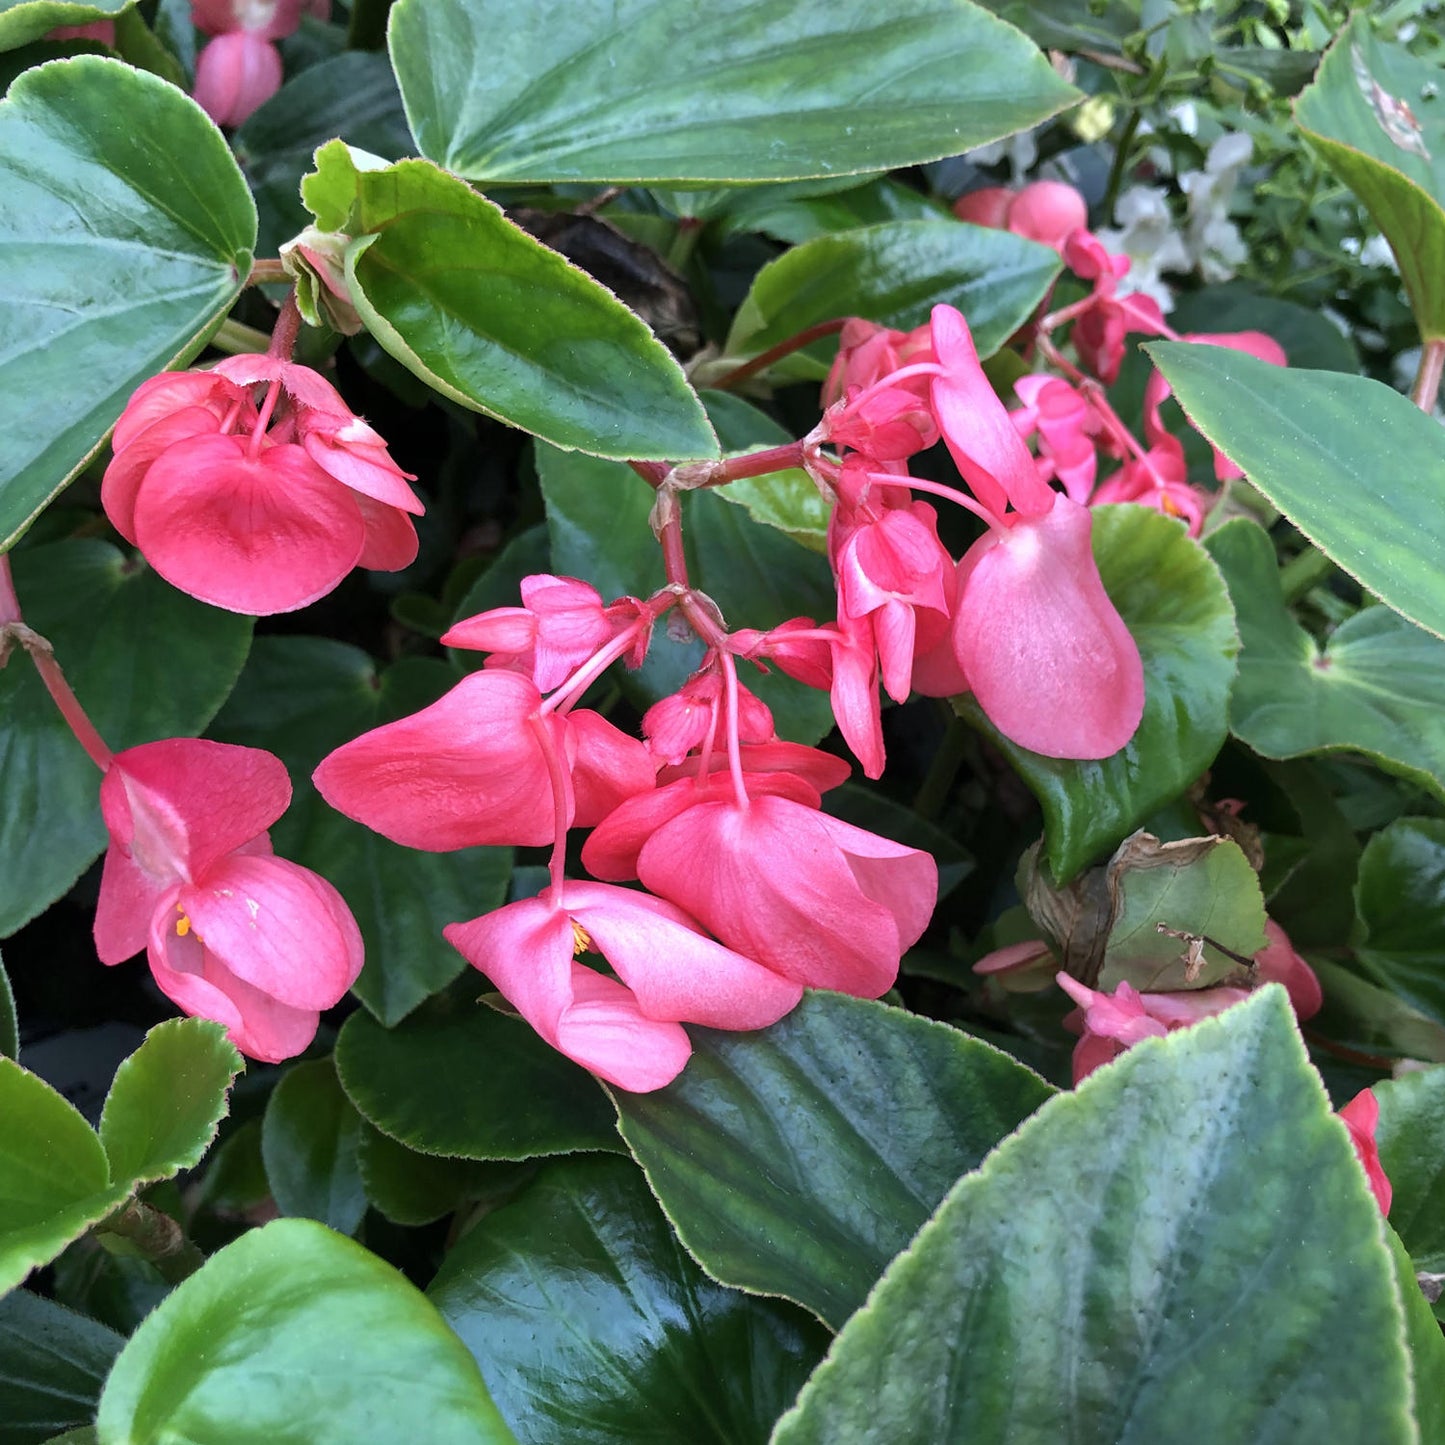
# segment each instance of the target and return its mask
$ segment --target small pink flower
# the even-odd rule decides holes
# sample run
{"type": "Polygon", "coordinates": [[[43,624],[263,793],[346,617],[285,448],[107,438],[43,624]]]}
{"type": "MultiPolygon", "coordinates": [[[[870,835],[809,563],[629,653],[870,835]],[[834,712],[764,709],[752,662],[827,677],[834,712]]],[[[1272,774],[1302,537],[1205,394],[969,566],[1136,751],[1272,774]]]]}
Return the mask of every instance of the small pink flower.
{"type": "MultiPolygon", "coordinates": [[[[860,318],[850,318],[841,329],[839,350],[822,389],[822,400],[825,407],[837,403],[852,392],[863,391],[905,366],[932,361],[930,328],[926,325],[907,333],[888,328],[860,318]]],[[[898,383],[922,399],[927,395],[927,377],[917,377],[898,383]]]]}
{"type": "Polygon", "coordinates": [[[197,57],[193,98],[216,124],[229,127],[239,126],[280,89],[283,79],[282,58],[275,45],[254,31],[239,29],[218,35],[204,46],[197,57]]]}
{"type": "Polygon", "coordinates": [[[1073,232],[1063,247],[1064,262],[1082,279],[1094,282],[1093,305],[1075,320],[1070,338],[1085,366],[1107,385],[1116,381],[1124,352],[1124,337],[1131,332],[1153,335],[1163,335],[1166,329],[1158,303],[1141,292],[1118,293],[1119,280],[1130,270],[1128,257],[1110,254],[1098,239],[1085,230],[1073,232]]]}
{"type": "Polygon", "coordinates": [[[254,1058],[274,1063],[302,1052],[315,1035],[320,1011],[336,1004],[358,976],[363,963],[362,938],[344,901],[329,883],[304,867],[273,856],[267,828],[283,813],[290,799],[290,782],[280,760],[263,751],[202,740],[174,739],[139,746],[116,755],[101,785],[101,808],[110,837],[95,923],[96,948],[102,963],[118,964],[145,947],[156,985],[187,1013],[223,1023],[237,1047],[254,1058]]]}
{"type": "Polygon", "coordinates": [[[1379,1115],[1379,1103],[1371,1088],[1365,1088],[1336,1113],[1345,1125],[1382,1215],[1388,1216],[1392,1201],[1392,1185],[1381,1163],[1375,1136],[1379,1115]]]}
{"type": "Polygon", "coordinates": [[[1039,436],[1039,470],[1044,478],[1058,477],[1070,499],[1087,505],[1093,490],[1097,471],[1097,453],[1094,439],[1101,423],[1086,398],[1062,380],[1038,373],[1019,378],[1013,388],[1025,405],[1011,413],[1016,428],[1025,439],[1036,430],[1039,436]]]}
{"type": "Polygon", "coordinates": [[[1074,187],[1062,182],[1044,179],[1032,182],[1016,192],[1000,187],[988,187],[964,195],[954,203],[953,212],[960,220],[995,229],[1004,229],[1060,251],[1071,234],[1087,225],[1087,206],[1083,197],[1074,187]]]}
{"type": "Polygon", "coordinates": [[[630,1092],[646,1092],[664,1086],[680,1072],[692,1052],[682,1021],[728,1030],[751,1030],[774,1023],[799,1003],[802,988],[707,937],[681,909],[642,893],[605,884],[571,881],[466,923],[448,925],[444,936],[490,979],[549,1044],[605,1080],[630,1092]],[[600,953],[618,976],[613,980],[577,961],[587,952],[600,953]]]}
{"type": "Polygon", "coordinates": [[[1285,988],[1297,1019],[1304,1021],[1318,1013],[1323,1004],[1322,990],[1317,977],[1308,962],[1295,951],[1285,931],[1273,919],[1267,919],[1265,925],[1266,947],[1254,956],[1258,983],[1278,982],[1285,988]]]}
{"type": "MultiPolygon", "coordinates": [[[[714,740],[718,749],[724,746],[721,710],[725,707],[725,688],[717,667],[711,664],[687,680],[682,689],[653,705],[643,717],[641,726],[651,752],[662,764],[680,765],[688,754],[714,740]]],[[[743,744],[766,744],[777,738],[770,709],[741,683],[737,684],[738,736],[743,744]]]]}

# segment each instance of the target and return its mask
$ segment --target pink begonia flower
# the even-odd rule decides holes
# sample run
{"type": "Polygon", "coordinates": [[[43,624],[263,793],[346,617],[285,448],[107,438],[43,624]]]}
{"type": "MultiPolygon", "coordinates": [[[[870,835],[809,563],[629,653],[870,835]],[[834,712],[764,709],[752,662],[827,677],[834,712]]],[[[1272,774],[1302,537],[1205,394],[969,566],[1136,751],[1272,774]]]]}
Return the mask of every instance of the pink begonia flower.
{"type": "Polygon", "coordinates": [[[239,1050],[271,1063],[302,1053],[316,1033],[320,1011],[336,1004],[358,976],[364,959],[360,933],[343,899],[329,883],[304,867],[273,856],[267,830],[285,810],[292,792],[284,765],[268,752],[203,740],[173,738],[117,753],[101,785],[101,810],[110,836],[94,928],[98,956],[112,966],[145,949],[158,988],[189,1014],[223,1023],[239,1050]]]}
{"type": "Polygon", "coordinates": [[[1215,500],[1208,492],[1187,482],[1187,468],[1182,445],[1176,437],[1165,433],[1150,446],[1142,458],[1130,458],[1111,476],[1097,487],[1091,499],[1091,505],[1131,503],[1147,506],[1166,515],[1184,520],[1191,536],[1198,537],[1202,532],[1204,519],[1215,500]]]}
{"type": "Polygon", "coordinates": [[[197,27],[214,37],[198,55],[193,98],[218,125],[238,126],[280,89],[284,77],[281,56],[273,42],[295,32],[305,11],[325,20],[330,10],[329,0],[192,0],[192,15],[197,27]]]}
{"type": "Polygon", "coordinates": [[[1044,179],[1032,182],[1015,192],[1003,187],[990,187],[968,193],[954,202],[953,212],[961,220],[994,229],[1004,229],[1060,251],[1071,234],[1087,225],[1087,203],[1074,187],[1063,182],[1044,179]]]}
{"type": "Polygon", "coordinates": [[[330,592],[354,565],[394,571],[414,561],[418,544],[410,515],[424,510],[378,434],[350,411],[334,388],[311,369],[265,355],[228,357],[209,372],[167,374],[148,380],[134,393],[114,432],[114,455],[102,483],[102,502],[111,521],[167,581],[201,600],[238,612],[263,615],[296,609],[330,592]],[[259,410],[251,390],[259,383],[268,388],[259,410]]]}
{"type": "Polygon", "coordinates": [[[1115,382],[1124,354],[1124,336],[1131,332],[1160,336],[1167,330],[1158,303],[1141,292],[1118,293],[1118,284],[1131,265],[1127,257],[1109,253],[1095,236],[1083,230],[1072,233],[1062,251],[1066,263],[1081,279],[1093,281],[1093,306],[1075,320],[1070,338],[1085,366],[1107,385],[1115,382]]]}
{"type": "Polygon", "coordinates": [[[572,795],[563,803],[568,825],[593,826],[633,793],[652,790],[656,765],[641,741],[621,733],[599,715],[578,710],[566,715],[541,712],[542,696],[533,681],[519,673],[493,669],[466,676],[435,703],[419,712],[368,732],[332,752],[312,774],[318,790],[333,808],[402,845],[428,851],[445,851],[476,845],[542,846],[554,840],[556,816],[543,729],[570,766],[572,795]]]}
{"type": "Polygon", "coordinates": [[[708,938],[682,910],[640,892],[597,883],[568,881],[534,898],[516,902],[469,922],[446,926],[444,936],[477,968],[485,974],[550,1045],[606,1081],[631,1092],[647,1092],[666,1085],[681,1071],[692,1050],[682,1022],[729,1030],[753,1030],[776,1022],[800,1002],[802,987],[708,938]],[[610,979],[577,961],[584,952],[599,952],[618,977],[610,979]]]}
{"type": "MultiPolygon", "coordinates": [[[[722,710],[725,706],[725,686],[717,668],[711,665],[690,678],[679,691],[660,700],[645,713],[640,726],[650,750],[662,764],[680,765],[690,752],[705,745],[709,738],[723,739],[722,710]]],[[[766,744],[777,739],[771,710],[740,682],[737,689],[738,735],[743,744],[766,744]]]]}
{"type": "Polygon", "coordinates": [[[1382,1215],[1388,1216],[1392,1201],[1392,1185],[1381,1163],[1375,1136],[1379,1115],[1378,1099],[1370,1088],[1365,1088],[1337,1112],[1337,1117],[1344,1123],[1382,1215]]]}
{"type": "MultiPolygon", "coordinates": [[[[934,408],[948,449],[985,513],[990,527],[959,563],[952,640],[957,666],[987,716],[1010,741],[1046,756],[1081,759],[1106,758],[1125,746],[1139,725],[1144,705],[1143,669],[1137,646],[1105,591],[1092,553],[1090,511],[1041,480],[1033,459],[984,374],[965,320],[953,307],[939,306],[933,310],[934,347],[944,371],[932,381],[934,408]]],[[[923,691],[916,667],[914,685],[923,691]]]]}
{"type": "Polygon", "coordinates": [[[1285,988],[1297,1019],[1304,1021],[1318,1013],[1323,1004],[1322,990],[1317,977],[1308,962],[1295,951],[1285,930],[1272,919],[1265,919],[1266,947],[1254,955],[1258,984],[1277,982],[1285,988]]]}
{"type": "MultiPolygon", "coordinates": [[[[841,330],[839,349],[822,389],[821,400],[825,409],[841,401],[851,392],[864,391],[906,366],[933,360],[930,326],[924,325],[906,333],[859,318],[849,318],[841,330]]],[[[927,396],[927,377],[911,377],[897,384],[924,400],[927,396]]]]}
{"type": "Polygon", "coordinates": [[[1093,492],[1097,469],[1097,453],[1094,439],[1102,423],[1087,399],[1066,382],[1040,373],[1018,378],[1013,388],[1025,405],[1010,414],[1020,435],[1026,439],[1037,430],[1040,441],[1037,463],[1042,478],[1057,477],[1072,500],[1087,505],[1093,492]]]}

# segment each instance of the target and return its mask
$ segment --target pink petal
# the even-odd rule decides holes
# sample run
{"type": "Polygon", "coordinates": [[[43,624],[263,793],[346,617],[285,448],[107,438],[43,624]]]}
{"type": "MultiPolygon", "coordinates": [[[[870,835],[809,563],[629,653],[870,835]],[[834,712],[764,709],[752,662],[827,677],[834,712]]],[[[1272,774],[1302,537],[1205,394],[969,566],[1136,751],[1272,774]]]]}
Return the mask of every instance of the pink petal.
{"type": "Polygon", "coordinates": [[[157,458],[177,442],[218,432],[218,420],[209,410],[199,407],[188,407],[163,417],[133,435],[130,444],[116,454],[106,468],[102,482],[101,501],[108,518],[124,538],[133,544],[136,540],[134,514],[136,496],[150,468],[157,458]]]}
{"type": "Polygon", "coordinates": [[[885,906],[893,913],[903,949],[917,942],[929,924],[937,900],[938,872],[935,860],[927,852],[904,845],[820,812],[815,822],[845,858],[863,895],[885,906]]]}
{"type": "Polygon", "coordinates": [[[254,32],[237,30],[218,35],[205,46],[197,58],[193,98],[218,125],[238,126],[280,89],[283,78],[281,55],[270,42],[254,32]]]}
{"type": "Polygon", "coordinates": [[[564,721],[575,747],[572,777],[575,799],[575,827],[595,827],[628,798],[655,789],[656,760],[640,740],[621,731],[596,712],[576,708],[564,721]]]}
{"type": "Polygon", "coordinates": [[[365,530],[365,542],[355,565],[377,571],[399,571],[415,561],[419,546],[415,526],[407,513],[358,492],[354,496],[354,501],[362,518],[365,530]]]}
{"type": "Polygon", "coordinates": [[[537,625],[536,618],[527,609],[520,607],[505,607],[490,610],[455,623],[440,639],[444,646],[470,650],[515,654],[527,652],[533,647],[537,625]]]}
{"type": "MultiPolygon", "coordinates": [[[[790,775],[788,788],[781,793],[814,808],[819,806],[821,794],[839,786],[851,777],[852,769],[844,759],[816,748],[781,740],[774,740],[764,743],[752,744],[744,743],[740,750],[742,766],[749,779],[749,788],[761,787],[760,774],[790,775]]],[[[661,769],[658,777],[659,787],[682,777],[695,777],[700,770],[702,760],[694,756],[679,766],[661,769]]],[[[720,750],[715,750],[707,761],[709,772],[714,773],[727,767],[727,756],[720,750]]]]}
{"type": "Polygon", "coordinates": [[[1044,179],[1027,184],[1014,199],[1009,209],[1006,223],[1009,231],[1060,250],[1071,233],[1087,226],[1087,205],[1082,195],[1072,186],[1062,182],[1044,179]]]}
{"type": "Polygon", "coordinates": [[[1382,1166],[1375,1137],[1379,1114],[1378,1100],[1371,1089],[1367,1087],[1336,1112],[1346,1126],[1357,1155],[1383,1216],[1388,1216],[1392,1201],[1392,1185],[1382,1166]]]}
{"type": "Polygon", "coordinates": [[[1285,987],[1297,1018],[1303,1022],[1318,1013],[1323,1003],[1322,991],[1317,977],[1308,962],[1295,951],[1285,931],[1270,918],[1265,923],[1267,946],[1253,957],[1260,983],[1277,982],[1285,987]]]}
{"type": "Polygon", "coordinates": [[[162,372],[144,382],[133,392],[116,424],[112,438],[113,450],[118,453],[132,445],[140,434],[159,421],[181,410],[196,407],[208,411],[218,425],[234,407],[238,410],[238,424],[245,430],[244,423],[255,416],[247,391],[213,371],[162,372]]]}
{"type": "Polygon", "coordinates": [[[1138,648],[1104,589],[1090,547],[1091,521],[1089,510],[1056,493],[1052,510],[1042,517],[1021,519],[1005,533],[992,531],[970,550],[954,636],[958,660],[985,714],[1012,742],[1048,757],[1102,759],[1125,747],[1140,723],[1144,703],[1144,679],[1138,648]]]}
{"type": "Polygon", "coordinates": [[[298,446],[273,446],[251,458],[245,443],[234,437],[217,435],[185,440],[169,448],[151,467],[136,498],[134,515],[138,543],[147,559],[171,583],[201,600],[238,612],[262,615],[297,609],[332,590],[357,561],[365,541],[365,524],[352,494],[317,469],[298,446]]]}
{"type": "Polygon", "coordinates": [[[1015,199],[1015,193],[1006,187],[986,187],[961,195],[953,204],[952,211],[959,219],[972,224],[995,229],[1004,229],[1007,224],[1010,209],[1015,199]]]}
{"type": "Polygon", "coordinates": [[[349,414],[343,417],[323,416],[319,425],[316,414],[308,413],[298,428],[301,443],[308,455],[323,471],[354,491],[392,508],[415,515],[423,515],[425,508],[407,483],[414,476],[403,472],[390,456],[385,441],[361,419],[349,414]]]}
{"type": "MultiPolygon", "coordinates": [[[[542,845],[553,841],[555,817],[550,774],[533,721],[542,697],[530,679],[518,673],[494,670],[471,674],[423,711],[369,732],[329,754],[312,776],[329,805],[398,843],[428,851],[443,851],[481,844],[542,845]]],[[[547,723],[555,733],[554,747],[564,747],[560,721],[553,716],[547,723]]]]}

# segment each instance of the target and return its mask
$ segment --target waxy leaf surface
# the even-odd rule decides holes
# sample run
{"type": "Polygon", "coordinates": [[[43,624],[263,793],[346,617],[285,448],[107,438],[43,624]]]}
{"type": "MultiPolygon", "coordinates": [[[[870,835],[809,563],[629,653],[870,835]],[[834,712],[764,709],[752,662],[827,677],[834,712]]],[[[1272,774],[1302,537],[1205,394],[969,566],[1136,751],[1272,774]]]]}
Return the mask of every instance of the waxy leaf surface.
{"type": "Polygon", "coordinates": [[[341,1087],[331,1058],[293,1064],[277,1084],[267,1104],[262,1126],[262,1155],[272,1195],[282,1214],[316,1219],[341,1233],[353,1233],[364,1215],[367,1202],[359,1169],[358,1150],[363,1123],[341,1087]]]}
{"type": "Polygon", "coordinates": [[[0,1416],[7,1445],[38,1445],[63,1431],[88,1424],[94,1417],[95,1405],[112,1362],[125,1342],[121,1335],[90,1318],[26,1290],[15,1290],[0,1300],[0,1416]]]}
{"type": "Polygon", "coordinates": [[[1404,1243],[1417,1270],[1445,1276],[1445,1067],[1404,1073],[1399,1079],[1385,1079],[1373,1087],[1381,1111],[1375,1133],[1381,1161],[1392,1186],[1390,1223],[1404,1243]]]}

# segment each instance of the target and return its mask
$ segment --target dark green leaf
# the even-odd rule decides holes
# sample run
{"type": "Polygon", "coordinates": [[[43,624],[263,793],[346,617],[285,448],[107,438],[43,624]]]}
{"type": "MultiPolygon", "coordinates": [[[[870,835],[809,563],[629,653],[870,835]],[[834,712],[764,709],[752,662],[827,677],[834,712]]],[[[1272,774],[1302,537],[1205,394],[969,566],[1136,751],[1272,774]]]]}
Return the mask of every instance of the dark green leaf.
{"type": "Polygon", "coordinates": [[[1319,311],[1257,291],[1248,282],[1234,281],[1180,293],[1168,322],[1178,332],[1229,333],[1255,329],[1267,333],[1283,346],[1291,367],[1359,373],[1360,361],[1354,342],[1319,311]]]}
{"type": "Polygon", "coordinates": [[[1305,1054],[1283,991],[1272,986],[1218,1017],[1138,1047],[1044,1107],[975,1172],[964,1177],[839,1336],[831,1352],[775,1435],[778,1445],[859,1440],[925,1445],[947,1440],[1112,1442],[1193,1439],[1203,1441],[1416,1440],[1395,1276],[1364,1175],[1305,1054]]]}
{"type": "Polygon", "coordinates": [[[1445,1027],[1411,1007],[1393,992],[1368,981],[1343,965],[1316,958],[1311,961],[1324,991],[1324,1008],[1310,1022],[1311,1033],[1360,1054],[1445,1063],[1445,1027]]]}
{"type": "Polygon", "coordinates": [[[430,1445],[505,1445],[513,1438],[498,1415],[475,1363],[423,1296],[398,1272],[354,1243],[309,1220],[280,1220],[243,1235],[177,1288],[148,1318],[123,1350],[104,1388],[97,1423],[100,1445],[156,1445],[184,1439],[214,1445],[251,1445],[260,1441],[339,1445],[407,1439],[425,1440],[430,1445]]]}
{"type": "Polygon", "coordinates": [[[1213,533],[1206,544],[1225,576],[1238,617],[1242,649],[1231,705],[1231,731],[1264,757],[1283,758],[1347,749],[1364,753],[1378,764],[1445,799],[1445,641],[1416,627],[1387,607],[1369,607],[1344,621],[1322,646],[1288,613],[1272,543],[1260,526],[1238,518],[1213,533]]]}
{"type": "Polygon", "coordinates": [[[1362,13],[1339,35],[1323,59],[1316,80],[1298,98],[1294,111],[1300,128],[1339,177],[1359,196],[1394,250],[1423,339],[1445,338],[1445,143],[1445,100],[1440,94],[1445,75],[1436,56],[1414,56],[1403,46],[1376,38],[1368,16],[1362,13]]]}
{"type": "MultiPolygon", "coordinates": [[[[97,451],[132,391],[149,376],[193,357],[233,303],[251,267],[257,220],[251,197],[220,133],[192,101],[166,82],[114,60],[82,56],[29,70],[15,81],[0,108],[0,360],[0,552],[10,547],[41,509],[97,451]]],[[[62,5],[20,7],[57,13],[62,5]]]]}
{"type": "Polygon", "coordinates": [[[905,11],[883,11],[860,0],[801,6],[776,0],[720,0],[702,10],[688,0],[625,0],[615,3],[539,0],[520,11],[497,0],[469,0],[444,6],[401,0],[392,13],[389,48],[420,151],[460,175],[483,181],[631,181],[681,186],[786,179],[891,169],[953,154],[1039,123],[1078,97],[1031,44],[978,8],[955,0],[918,0],[905,11]]]}
{"type": "Polygon", "coordinates": [[[112,1185],[104,1147],[81,1115],[49,1085],[8,1058],[0,1057],[0,1179],[0,1294],[21,1283],[32,1268],[50,1261],[69,1243],[123,1201],[129,1190],[112,1185]]]}
{"type": "Polygon", "coordinates": [[[0,1300],[0,1430],[7,1445],[37,1445],[55,1434],[90,1422],[107,1372],[124,1343],[123,1337],[97,1322],[29,1292],[17,1290],[0,1300]]]}
{"type": "Polygon", "coordinates": [[[731,198],[720,210],[723,233],[759,232],[793,245],[845,230],[888,222],[939,219],[948,214],[940,202],[891,177],[880,177],[858,186],[859,177],[852,177],[850,189],[839,190],[835,183],[827,192],[815,191],[799,195],[802,186],[822,184],[805,182],[789,186],[756,186],[709,194],[731,198]]]}
{"type": "Polygon", "coordinates": [[[1445,1068],[1437,1067],[1382,1081],[1373,1087],[1380,1110],[1376,1133],[1381,1163],[1393,1187],[1389,1220],[1406,1247],[1416,1270],[1445,1276],[1445,1068]]]}
{"type": "Polygon", "coordinates": [[[245,1064],[221,1025],[199,1018],[171,1019],[151,1029],[140,1047],[119,1065],[104,1106],[99,1131],[114,1181],[132,1186],[170,1177],[199,1163],[217,1134],[218,1124],[227,1115],[230,1086],[245,1064]]]}
{"type": "Polygon", "coordinates": [[[263,1120],[262,1155],[271,1192],[282,1214],[316,1219],[341,1233],[352,1233],[361,1221],[367,1203],[359,1168],[358,1151],[362,1122],[340,1085],[331,1059],[322,1059],[292,1065],[271,1093],[263,1120]]]}
{"type": "Polygon", "coordinates": [[[974,870],[974,858],[952,835],[910,808],[893,800],[875,788],[850,781],[824,795],[824,810],[852,824],[908,846],[926,851],[934,857],[939,869],[938,894],[940,901],[974,870]]]}
{"type": "Polygon", "coordinates": [[[648,1094],[614,1093],[622,1131],[683,1242],[712,1275],[730,1285],[796,1300],[835,1329],[857,1308],[893,1256],[904,1247],[957,1177],[969,1170],[1054,1091],[999,1050],[944,1025],[881,1004],[824,992],[809,992],[798,1009],[770,1029],[750,1034],[693,1028],[694,1054],[683,1074],[664,1089],[648,1094]]]}
{"type": "Polygon", "coordinates": [[[382,1215],[396,1223],[409,1226],[427,1225],[474,1200],[494,1201],[510,1196],[531,1174],[531,1165],[501,1161],[482,1161],[419,1153],[363,1122],[357,1157],[367,1199],[382,1215]]]}
{"type": "Polygon", "coordinates": [[[1143,719],[1131,743],[1107,760],[1080,762],[1047,758],[1024,750],[998,734],[970,696],[959,700],[957,709],[1003,751],[1044,807],[1048,860],[1056,881],[1064,883],[1139,826],[1152,813],[1178,795],[1210,765],[1225,739],[1228,698],[1239,643],[1229,596],[1217,568],[1177,521],[1139,506],[1106,506],[1093,509],[1093,547],[1104,585],[1136,641],[1144,666],[1146,695],[1143,719]]]}
{"type": "Polygon", "coordinates": [[[14,1060],[19,1058],[19,1041],[18,1022],[13,991],[2,961],[0,961],[0,1053],[14,1060]]]}
{"type": "MultiPolygon", "coordinates": [[[[443,395],[567,448],[618,458],[696,458],[716,455],[716,443],[699,401],[673,357],[639,318],[601,285],[506,219],[497,205],[427,161],[407,160],[381,170],[350,171],[354,202],[348,229],[357,239],[347,252],[346,269],[353,302],[371,334],[389,354],[443,395]]],[[[318,180],[309,179],[304,193],[324,230],[333,218],[351,158],[338,141],[318,152],[318,180]]]]}
{"type": "MultiPolygon", "coordinates": [[[[173,736],[193,736],[205,726],[235,682],[249,647],[252,619],[210,608],[176,591],[142,564],[99,540],[76,540],[23,549],[12,558],[15,584],[28,624],[51,641],[66,678],[113,750],[173,736]]],[[[0,936],[7,936],[66,892],[106,844],[97,802],[100,775],[69,732],[27,659],[17,655],[0,674],[0,716],[5,746],[0,753],[0,855],[7,863],[0,875],[0,936]]]]}
{"type": "Polygon", "coordinates": [[[97,21],[112,19],[131,4],[134,0],[7,0],[0,8],[0,49],[9,49],[43,37],[52,29],[61,26],[88,24],[97,21]]]}
{"type": "Polygon", "coordinates": [[[1404,616],[1437,635],[1445,635],[1445,513],[1437,503],[1445,477],[1445,435],[1438,424],[1395,391],[1372,379],[1315,371],[1284,370],[1223,347],[1160,342],[1148,347],[1196,428],[1237,463],[1259,490],[1329,557],[1404,616]]]}
{"type": "Polygon", "coordinates": [[[338,1039],[335,1060],[341,1083],[363,1117],[383,1132],[418,1152],[486,1160],[513,1160],[593,1149],[621,1149],[609,1109],[593,1078],[545,1044],[527,1025],[474,1001],[488,989],[485,980],[473,974],[431,1000],[389,1031],[362,1012],[347,1020],[338,1039]]]}
{"type": "Polygon", "coordinates": [[[1356,949],[1356,957],[1368,976],[1438,1022],[1445,1023],[1445,820],[1409,817],[1397,821],[1371,838],[1362,853],[1355,901],[1365,937],[1356,949]]]}
{"type": "Polygon", "coordinates": [[[734,356],[760,352],[821,321],[854,315],[904,330],[927,323],[933,305],[950,304],[966,315],[981,356],[991,355],[1029,317],[1060,270],[1059,256],[1048,248],[1004,231],[971,226],[949,218],[898,222],[845,231],[793,247],[759,272],[733,323],[725,351],[734,356]]]}
{"type": "Polygon", "coordinates": [[[760,1444],[821,1353],[827,1337],[815,1324],[783,1305],[740,1294],[711,1281],[680,1249],[638,1171],[627,1160],[592,1158],[550,1164],[518,1199],[489,1215],[452,1251],[429,1290],[430,1297],[484,1368],[502,1414],[527,1445],[656,1445],[683,1440],[705,1445],[760,1444]]]}
{"type": "Polygon", "coordinates": [[[1415,1416],[1421,1427],[1420,1439],[1434,1445],[1439,1441],[1441,1427],[1445,1422],[1445,1335],[1424,1294],[1413,1263],[1399,1235],[1392,1229],[1386,1229],[1386,1242],[1392,1253],[1398,1292],[1404,1315],[1406,1344],[1410,1354],[1415,1416]]]}

